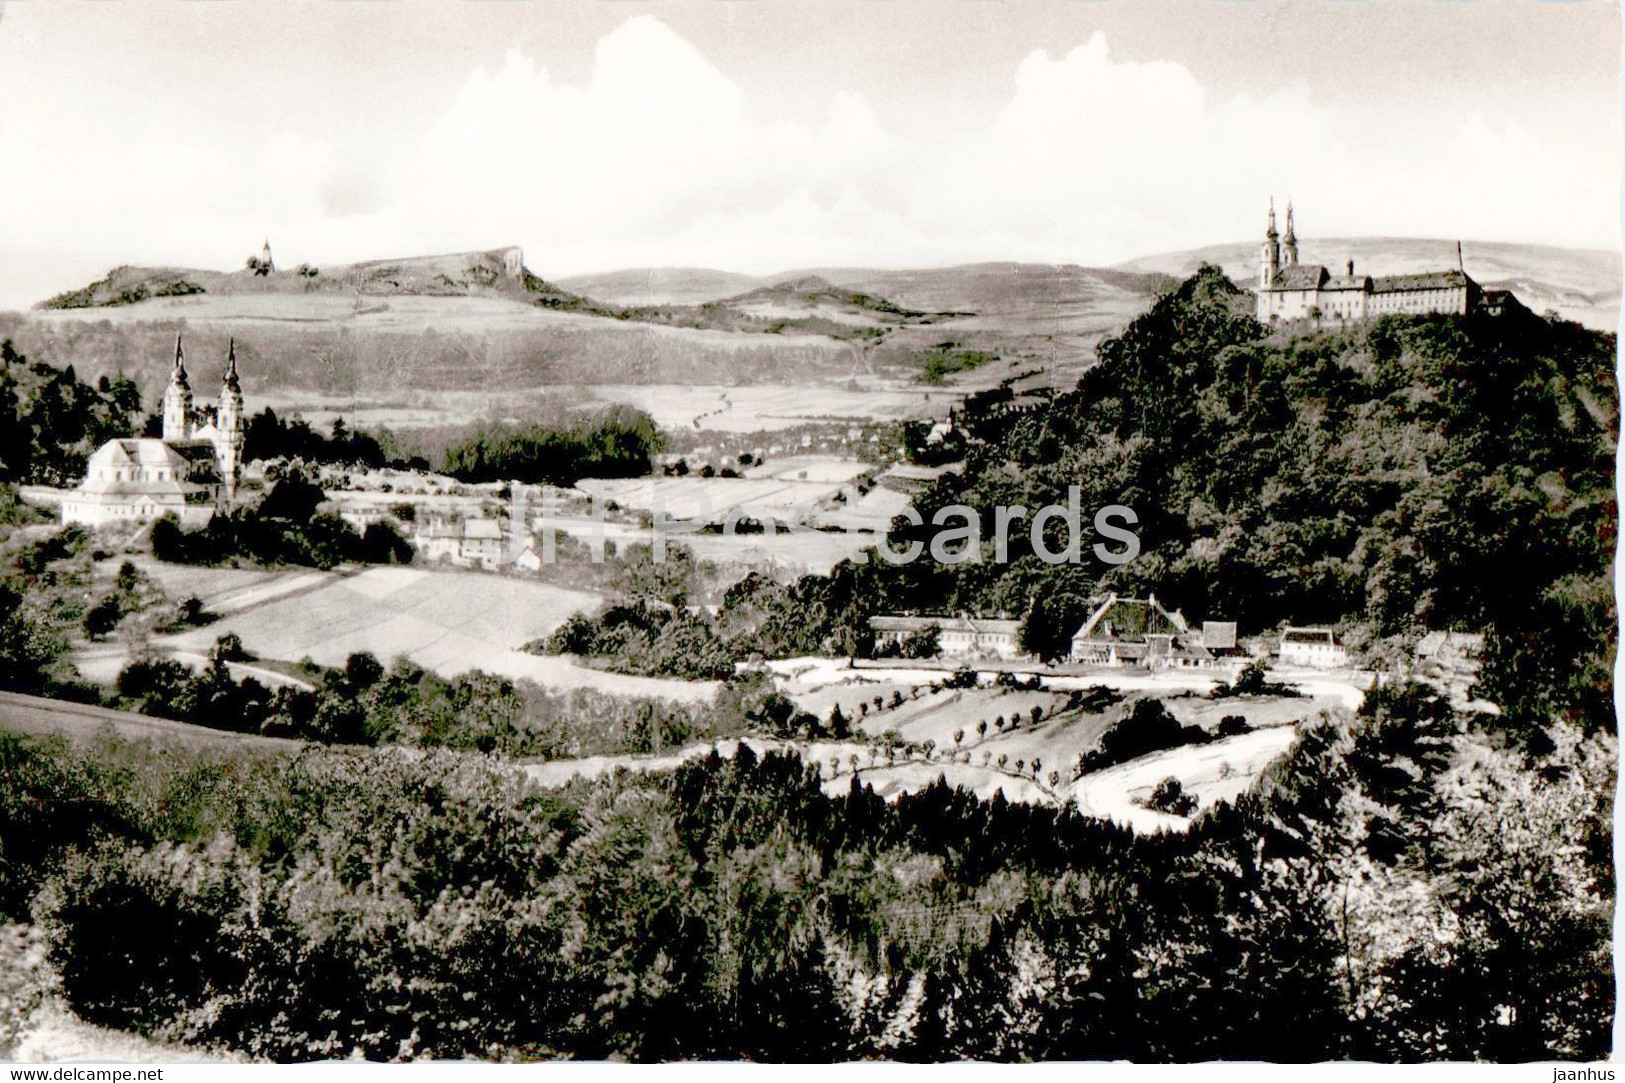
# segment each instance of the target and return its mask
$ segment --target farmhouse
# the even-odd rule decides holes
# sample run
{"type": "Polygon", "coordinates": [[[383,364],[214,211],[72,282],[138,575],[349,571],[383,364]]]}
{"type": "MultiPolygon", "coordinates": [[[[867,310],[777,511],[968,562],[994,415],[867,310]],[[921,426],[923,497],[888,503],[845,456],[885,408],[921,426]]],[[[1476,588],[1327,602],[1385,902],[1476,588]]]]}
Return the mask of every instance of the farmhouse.
{"type": "Polygon", "coordinates": [[[413,534],[413,543],[421,559],[431,562],[442,561],[463,565],[478,565],[488,569],[497,567],[502,563],[504,539],[501,522],[493,519],[473,518],[457,523],[436,516],[413,534]]]}
{"type": "Polygon", "coordinates": [[[492,569],[501,563],[503,551],[503,536],[500,521],[489,519],[472,519],[464,521],[459,548],[459,557],[463,563],[480,565],[492,569]]]}
{"type": "Polygon", "coordinates": [[[963,616],[954,617],[878,616],[869,620],[877,649],[887,646],[901,647],[907,639],[936,630],[939,656],[945,659],[1013,660],[1022,657],[1018,642],[1019,620],[974,618],[963,616]]]}
{"type": "Polygon", "coordinates": [[[414,534],[412,540],[420,559],[429,562],[457,560],[459,556],[462,531],[460,526],[436,517],[420,527],[414,534]]]}
{"type": "Polygon", "coordinates": [[[1335,275],[1322,265],[1299,264],[1293,210],[1289,202],[1284,235],[1278,235],[1272,201],[1261,253],[1257,290],[1257,319],[1266,323],[1303,319],[1353,321],[1393,314],[1425,315],[1434,313],[1460,315],[1479,310],[1500,316],[1522,306],[1508,290],[1486,291],[1466,273],[1461,263],[1458,243],[1458,267],[1422,273],[1380,277],[1356,274],[1353,260],[1348,261],[1345,274],[1335,275]]]}
{"type": "Polygon", "coordinates": [[[1442,631],[1430,631],[1421,638],[1414,651],[1414,660],[1418,673],[1432,676],[1469,678],[1476,676],[1486,640],[1482,633],[1442,631]]]}
{"type": "Polygon", "coordinates": [[[107,442],[90,457],[85,480],[62,500],[62,521],[95,527],[118,522],[141,522],[172,513],[189,526],[208,521],[217,507],[234,500],[242,472],[241,457],[244,441],[244,403],[236,363],[234,341],[230,345],[217,406],[195,409],[185,366],[182,342],[178,335],[170,379],[163,398],[162,438],[121,438],[107,442]]]}
{"type": "Polygon", "coordinates": [[[1133,666],[1151,669],[1180,668],[1212,668],[1241,656],[1235,622],[1205,621],[1200,632],[1193,631],[1180,611],[1168,611],[1152,594],[1145,599],[1124,598],[1112,593],[1099,603],[1072,639],[1070,657],[1073,662],[1116,667],[1133,666]]]}
{"type": "Polygon", "coordinates": [[[1288,627],[1282,632],[1278,653],[1281,663],[1312,668],[1331,669],[1346,667],[1350,659],[1346,650],[1338,641],[1334,630],[1326,627],[1288,627]]]}

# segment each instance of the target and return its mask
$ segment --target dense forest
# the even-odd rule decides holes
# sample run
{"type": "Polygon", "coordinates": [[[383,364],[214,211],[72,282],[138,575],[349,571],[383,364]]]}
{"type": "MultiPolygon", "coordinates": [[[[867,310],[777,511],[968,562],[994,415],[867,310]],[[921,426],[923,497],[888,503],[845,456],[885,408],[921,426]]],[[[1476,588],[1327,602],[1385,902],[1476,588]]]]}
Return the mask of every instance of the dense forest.
{"type": "Polygon", "coordinates": [[[0,482],[71,487],[83,479],[89,455],[106,440],[134,434],[141,426],[141,400],[138,386],[122,373],[112,377],[104,375],[93,385],[79,380],[72,366],[60,369],[22,357],[9,339],[0,343],[0,482]]]}
{"type": "Polygon", "coordinates": [[[583,477],[640,477],[651,473],[654,455],[662,449],[660,433],[649,416],[633,407],[615,406],[594,417],[577,419],[561,426],[493,426],[479,430],[462,443],[447,448],[442,471],[462,481],[477,482],[518,480],[528,483],[571,485],[583,477]]]}
{"type": "Polygon", "coordinates": [[[981,801],[940,784],[889,804],[860,787],[832,799],[794,756],[711,758],[668,773],[623,774],[538,791],[503,761],[445,753],[307,751],[287,757],[0,741],[0,916],[33,923],[37,963],[11,971],[16,1000],[57,992],[90,1021],[271,1058],[578,1057],[1269,1059],[1597,1058],[1607,1053],[1613,989],[1609,958],[1611,745],[1565,725],[1537,770],[1491,736],[1468,729],[1439,701],[1412,691],[1378,693],[1353,721],[1311,726],[1253,795],[1204,815],[1189,834],[1142,837],[1067,810],[981,801]]]}

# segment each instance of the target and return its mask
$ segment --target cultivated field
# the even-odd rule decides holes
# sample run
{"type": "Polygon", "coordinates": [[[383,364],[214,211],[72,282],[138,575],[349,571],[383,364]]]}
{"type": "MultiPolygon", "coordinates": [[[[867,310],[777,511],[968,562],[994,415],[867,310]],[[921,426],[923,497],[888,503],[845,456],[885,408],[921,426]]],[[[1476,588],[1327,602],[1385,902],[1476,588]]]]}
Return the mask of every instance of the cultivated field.
{"type": "Polygon", "coordinates": [[[748,479],[770,479],[841,484],[853,482],[876,469],[874,465],[856,459],[825,455],[792,455],[770,459],[764,463],[747,468],[741,472],[748,479]]]}
{"type": "Polygon", "coordinates": [[[737,434],[777,431],[816,422],[845,423],[945,416],[951,406],[961,401],[962,393],[952,388],[919,388],[892,381],[853,380],[864,371],[855,358],[852,372],[834,382],[809,381],[803,385],[778,384],[720,385],[646,384],[640,385],[608,384],[591,387],[591,393],[601,400],[632,405],[649,413],[661,427],[737,434]]]}
{"type": "Polygon", "coordinates": [[[842,491],[843,485],[833,482],[785,481],[774,478],[704,478],[688,476],[676,477],[616,479],[582,479],[576,488],[628,511],[651,512],[659,506],[670,518],[682,520],[701,518],[718,525],[739,508],[758,508],[783,521],[802,522],[842,491]]]}
{"type": "MultiPolygon", "coordinates": [[[[928,686],[944,672],[897,667],[854,670],[833,659],[796,659],[771,664],[781,688],[799,707],[825,720],[836,704],[864,737],[850,742],[806,742],[803,755],[825,766],[825,791],[838,794],[851,784],[853,754],[860,779],[886,797],[918,789],[942,777],[986,797],[999,790],[1010,800],[1078,803],[1081,809],[1145,831],[1188,826],[1189,820],[1150,811],[1141,804],[1161,780],[1173,776],[1206,807],[1214,801],[1231,799],[1251,786],[1268,763],[1286,751],[1300,722],[1358,706],[1362,696],[1358,682],[1306,676],[1298,696],[1254,696],[1207,699],[1212,677],[1134,672],[1045,677],[1042,692],[993,688],[932,691],[928,686]],[[1241,715],[1255,730],[1249,734],[1161,751],[1072,780],[1079,754],[1097,748],[1103,733],[1144,698],[1158,698],[1180,722],[1213,732],[1226,715],[1241,715]],[[1098,711],[1065,710],[1069,690],[1111,689],[1121,698],[1098,711]],[[906,743],[899,753],[884,752],[887,735],[906,743]]],[[[1288,674],[1271,675],[1294,684],[1288,674]]]]}
{"type": "MultiPolygon", "coordinates": [[[[795,533],[723,533],[665,534],[667,541],[691,551],[697,559],[721,565],[770,566],[786,570],[825,574],[841,560],[854,559],[875,544],[874,534],[859,532],[802,531],[795,533]]],[[[608,553],[622,552],[631,545],[651,545],[655,536],[653,528],[613,521],[600,524],[583,517],[555,517],[547,520],[560,532],[589,545],[601,533],[608,553]]],[[[683,515],[688,509],[680,505],[672,509],[673,514],[683,515]]]]}
{"type": "Polygon", "coordinates": [[[631,677],[588,669],[564,658],[534,656],[517,650],[522,644],[548,634],[573,613],[595,609],[597,596],[511,577],[399,567],[383,567],[331,578],[312,590],[242,609],[209,626],[157,641],[182,652],[205,652],[216,637],[230,631],[240,636],[246,648],[260,658],[297,661],[307,657],[320,664],[341,667],[352,652],[369,651],[386,663],[401,656],[447,677],[476,669],[559,688],[594,687],[608,692],[690,700],[708,699],[714,691],[714,684],[631,677]]]}

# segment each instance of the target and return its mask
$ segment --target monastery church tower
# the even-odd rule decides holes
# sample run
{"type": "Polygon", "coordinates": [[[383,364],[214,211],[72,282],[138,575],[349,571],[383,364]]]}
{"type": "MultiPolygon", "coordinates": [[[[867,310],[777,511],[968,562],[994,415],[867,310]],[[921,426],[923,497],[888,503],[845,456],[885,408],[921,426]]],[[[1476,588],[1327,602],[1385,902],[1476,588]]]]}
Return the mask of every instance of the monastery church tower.
{"type": "Polygon", "coordinates": [[[182,341],[178,335],[169,383],[164,393],[162,441],[174,445],[207,443],[212,446],[214,460],[226,500],[234,499],[241,472],[241,456],[245,440],[244,399],[237,367],[234,338],[230,341],[226,366],[217,404],[212,408],[196,408],[186,369],[182,341]]]}
{"type": "Polygon", "coordinates": [[[231,339],[228,351],[227,368],[223,379],[215,423],[216,432],[215,440],[217,464],[228,501],[234,498],[241,469],[241,455],[245,440],[244,421],[244,400],[238,375],[234,339],[231,339]]]}
{"type": "Polygon", "coordinates": [[[1259,289],[1268,290],[1279,286],[1284,270],[1298,266],[1298,248],[1295,232],[1293,208],[1289,199],[1286,214],[1286,225],[1284,237],[1277,232],[1275,209],[1272,198],[1270,202],[1265,238],[1261,247],[1259,289]]]}
{"type": "Polygon", "coordinates": [[[1280,267],[1280,248],[1272,197],[1269,208],[1266,232],[1261,250],[1259,288],[1267,290],[1274,286],[1279,275],[1280,267]]]}
{"type": "Polygon", "coordinates": [[[169,383],[163,397],[163,418],[162,439],[167,442],[183,442],[190,439],[193,410],[193,398],[185,368],[182,340],[178,334],[169,383]]]}

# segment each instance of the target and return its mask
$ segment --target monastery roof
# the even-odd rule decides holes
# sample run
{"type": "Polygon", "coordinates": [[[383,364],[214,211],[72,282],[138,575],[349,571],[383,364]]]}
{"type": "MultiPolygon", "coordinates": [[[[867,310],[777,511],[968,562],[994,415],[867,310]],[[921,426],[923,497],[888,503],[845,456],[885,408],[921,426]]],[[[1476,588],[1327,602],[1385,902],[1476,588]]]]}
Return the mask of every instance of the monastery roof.
{"type": "Polygon", "coordinates": [[[1274,291],[1294,291],[1319,289],[1328,276],[1325,266],[1301,264],[1283,268],[1269,290],[1274,291]]]}
{"type": "Polygon", "coordinates": [[[1379,277],[1372,280],[1373,293],[1378,293],[1455,288],[1466,285],[1469,280],[1467,275],[1461,270],[1440,271],[1379,277]]]}
{"type": "MultiPolygon", "coordinates": [[[[185,449],[157,438],[119,438],[107,442],[91,456],[90,467],[105,466],[137,465],[144,467],[157,467],[161,466],[183,468],[197,457],[185,449]]],[[[207,446],[202,449],[213,459],[213,448],[207,446]]]]}
{"type": "Polygon", "coordinates": [[[1324,291],[1355,291],[1364,292],[1370,290],[1372,286],[1372,280],[1370,276],[1360,275],[1341,275],[1329,277],[1320,288],[1324,291]]]}

